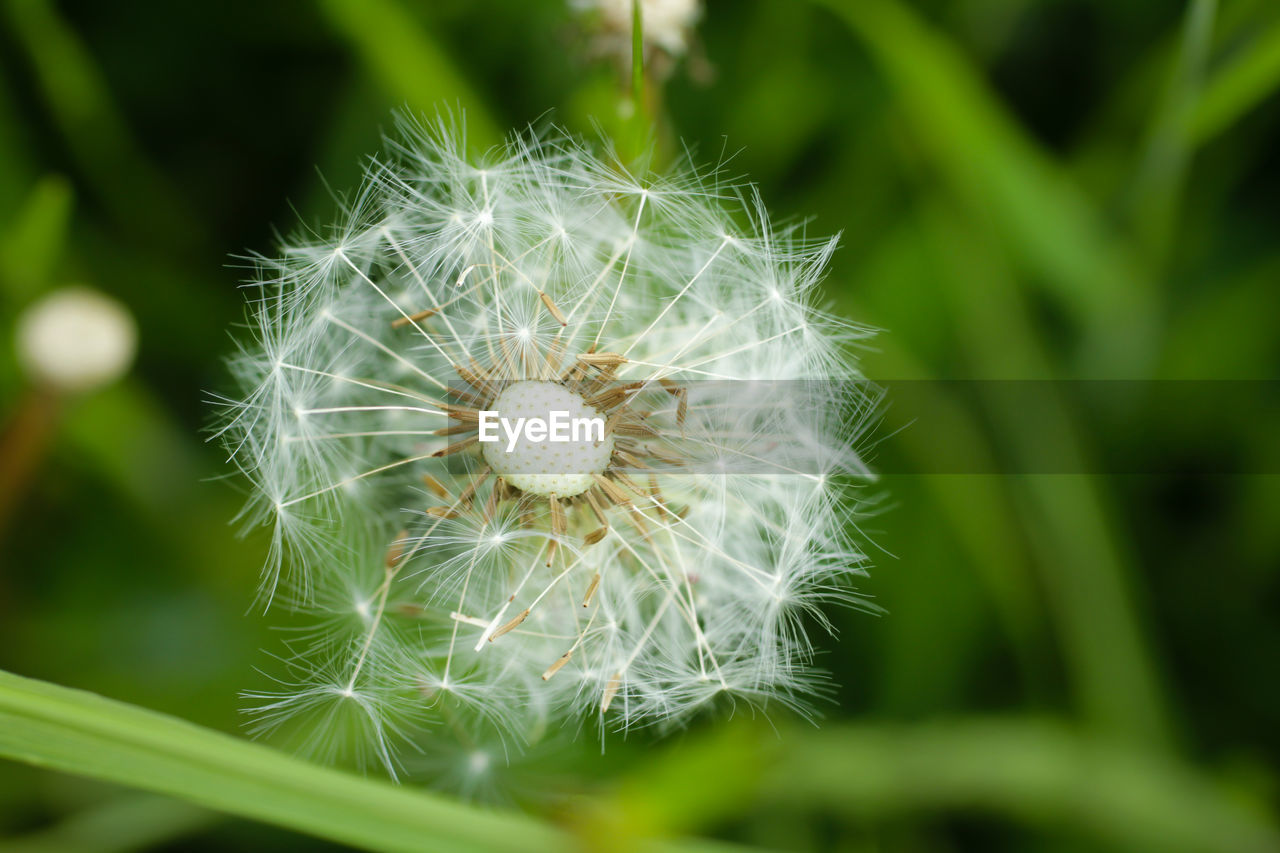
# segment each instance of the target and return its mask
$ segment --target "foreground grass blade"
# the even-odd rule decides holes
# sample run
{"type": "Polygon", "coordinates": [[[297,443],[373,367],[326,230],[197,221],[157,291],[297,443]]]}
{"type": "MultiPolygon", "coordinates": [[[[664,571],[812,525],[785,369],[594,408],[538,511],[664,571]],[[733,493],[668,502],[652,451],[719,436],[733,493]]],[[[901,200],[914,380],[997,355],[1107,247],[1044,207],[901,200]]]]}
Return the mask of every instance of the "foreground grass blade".
{"type": "Polygon", "coordinates": [[[455,851],[565,851],[576,847],[571,833],[526,816],[478,809],[435,796],[317,766],[264,747],[166,716],[83,692],[0,672],[0,756],[163,794],[222,811],[368,849],[455,851]]]}

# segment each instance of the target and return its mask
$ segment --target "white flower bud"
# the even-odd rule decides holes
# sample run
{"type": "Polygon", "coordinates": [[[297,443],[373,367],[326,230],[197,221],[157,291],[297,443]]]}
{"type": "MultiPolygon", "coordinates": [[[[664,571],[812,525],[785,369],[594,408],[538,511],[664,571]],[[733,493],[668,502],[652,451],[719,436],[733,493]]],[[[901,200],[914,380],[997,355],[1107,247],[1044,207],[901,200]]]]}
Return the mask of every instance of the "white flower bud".
{"type": "Polygon", "coordinates": [[[16,335],[18,352],[22,364],[34,380],[65,393],[81,392],[110,383],[124,374],[132,363],[136,348],[136,325],[128,310],[119,302],[89,288],[75,287],[54,292],[32,305],[20,316],[16,335]]]}
{"type": "MultiPolygon", "coordinates": [[[[687,51],[689,37],[702,12],[700,0],[641,0],[643,36],[646,47],[656,47],[676,58],[687,51]]],[[[603,28],[609,35],[616,50],[629,54],[633,11],[632,0],[573,0],[573,5],[582,12],[598,14],[603,28]]]]}

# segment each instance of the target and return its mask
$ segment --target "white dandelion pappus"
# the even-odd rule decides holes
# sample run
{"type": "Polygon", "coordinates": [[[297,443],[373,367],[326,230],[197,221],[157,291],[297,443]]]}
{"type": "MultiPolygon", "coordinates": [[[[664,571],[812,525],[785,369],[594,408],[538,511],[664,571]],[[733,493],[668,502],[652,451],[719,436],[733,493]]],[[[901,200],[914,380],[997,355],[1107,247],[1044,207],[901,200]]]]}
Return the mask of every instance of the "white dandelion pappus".
{"type": "Polygon", "coordinates": [[[799,705],[815,685],[804,618],[830,628],[818,607],[829,601],[861,603],[847,582],[867,561],[855,541],[856,487],[870,477],[855,451],[870,409],[845,345],[867,334],[814,308],[814,291],[835,240],[813,243],[771,226],[755,192],[686,170],[639,179],[569,139],[515,139],[477,163],[466,157],[457,127],[443,120],[429,126],[403,121],[389,161],[372,165],[365,185],[332,235],[284,245],[279,259],[261,259],[251,318],[254,339],[233,362],[243,395],[226,403],[222,437],[254,488],[246,518],[271,528],[275,545],[262,590],[314,615],[317,628],[296,638],[283,658],[291,674],[278,692],[260,695],[259,724],[268,729],[296,715],[355,718],[352,755],[395,767],[429,721],[480,721],[526,742],[563,723],[597,719],[605,727],[677,723],[718,698],[799,705]],[[481,444],[477,427],[484,411],[530,414],[553,403],[606,419],[607,439],[575,447],[481,444]],[[776,383],[811,381],[819,398],[790,405],[776,383]]]}

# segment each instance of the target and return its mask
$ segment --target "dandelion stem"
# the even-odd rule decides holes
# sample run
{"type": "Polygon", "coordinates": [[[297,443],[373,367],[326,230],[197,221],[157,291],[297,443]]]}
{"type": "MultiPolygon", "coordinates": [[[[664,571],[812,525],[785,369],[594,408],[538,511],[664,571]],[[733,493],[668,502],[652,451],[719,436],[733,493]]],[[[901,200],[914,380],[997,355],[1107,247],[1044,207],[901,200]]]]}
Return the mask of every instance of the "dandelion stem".
{"type": "Polygon", "coordinates": [[[636,106],[637,112],[641,112],[644,101],[644,57],[643,44],[644,40],[643,17],[643,6],[641,0],[632,0],[632,61],[631,65],[632,75],[631,83],[633,100],[636,106]]]}

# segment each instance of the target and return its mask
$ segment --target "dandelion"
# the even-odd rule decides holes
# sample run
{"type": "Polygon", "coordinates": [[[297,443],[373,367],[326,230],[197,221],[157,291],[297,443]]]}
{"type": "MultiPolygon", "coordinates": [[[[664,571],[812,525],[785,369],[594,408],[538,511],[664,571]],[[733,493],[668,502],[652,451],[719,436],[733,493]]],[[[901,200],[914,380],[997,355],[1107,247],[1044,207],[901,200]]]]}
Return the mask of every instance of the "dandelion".
{"type": "Polygon", "coordinates": [[[352,741],[343,751],[330,736],[316,749],[399,768],[403,752],[431,737],[471,741],[479,728],[528,744],[565,725],[623,729],[641,724],[676,725],[711,704],[801,705],[818,685],[803,624],[827,625],[820,606],[832,601],[861,603],[847,582],[867,561],[854,538],[859,486],[870,478],[856,451],[872,403],[849,360],[848,344],[868,334],[815,308],[814,291],[835,240],[807,241],[799,230],[772,227],[755,192],[685,168],[666,176],[636,176],[569,138],[517,138],[481,159],[468,159],[456,125],[404,122],[387,161],[376,163],[333,231],[284,244],[278,258],[258,258],[249,342],[232,362],[242,393],[224,402],[223,441],[253,486],[246,518],[272,530],[273,549],[262,592],[309,613],[316,626],[289,643],[280,688],[259,695],[258,724],[269,730],[309,716],[352,741]],[[526,432],[482,441],[482,422],[494,415],[526,426],[564,414],[602,425],[557,443],[526,432]]]}
{"type": "Polygon", "coordinates": [[[5,529],[57,432],[57,426],[66,404],[79,396],[107,386],[121,378],[131,367],[136,352],[137,327],[127,307],[89,287],[66,287],[46,295],[21,311],[15,329],[16,355],[30,382],[6,424],[0,424],[0,534],[5,529]]]}
{"type": "Polygon", "coordinates": [[[75,393],[106,385],[122,376],[132,363],[136,347],[136,326],[132,317],[122,305],[97,291],[84,287],[71,287],[54,292],[27,309],[21,316],[16,335],[20,359],[32,378],[41,385],[66,393],[75,393]]]}

